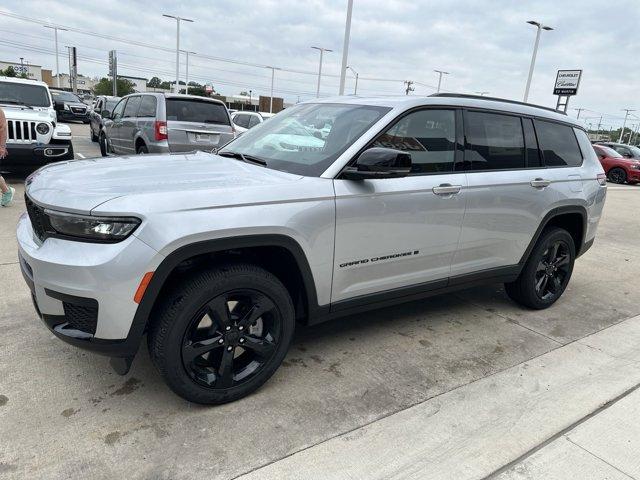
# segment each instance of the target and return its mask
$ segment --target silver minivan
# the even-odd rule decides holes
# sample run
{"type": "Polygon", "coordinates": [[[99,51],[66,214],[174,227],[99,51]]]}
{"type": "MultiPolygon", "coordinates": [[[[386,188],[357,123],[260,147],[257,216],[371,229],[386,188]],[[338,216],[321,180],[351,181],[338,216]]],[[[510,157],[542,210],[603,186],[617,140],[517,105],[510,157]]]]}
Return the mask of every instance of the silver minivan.
{"type": "Polygon", "coordinates": [[[224,103],[218,100],[196,96],[159,93],[143,93],[127,95],[105,116],[104,127],[99,136],[100,149],[103,156],[110,154],[135,154],[180,152],[200,150],[210,151],[227,143],[235,137],[235,130],[232,125],[228,111],[224,103]]]}

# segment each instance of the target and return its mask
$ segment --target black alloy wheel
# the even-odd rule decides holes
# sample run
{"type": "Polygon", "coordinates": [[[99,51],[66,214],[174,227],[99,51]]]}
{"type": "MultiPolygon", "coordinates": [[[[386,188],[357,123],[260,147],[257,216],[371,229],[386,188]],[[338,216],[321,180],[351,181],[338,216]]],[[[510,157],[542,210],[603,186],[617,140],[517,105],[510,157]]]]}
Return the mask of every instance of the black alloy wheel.
{"type": "Polygon", "coordinates": [[[184,336],[182,347],[182,361],[185,369],[190,377],[203,386],[216,389],[226,389],[247,381],[256,376],[273,356],[282,331],[282,318],[273,301],[265,295],[255,290],[246,289],[226,292],[209,301],[193,318],[184,336]]]}
{"type": "Polygon", "coordinates": [[[535,287],[537,295],[544,301],[550,300],[562,293],[570,276],[570,264],[571,258],[568,245],[563,240],[557,240],[547,248],[538,264],[535,275],[535,287]]]}
{"type": "Polygon", "coordinates": [[[627,176],[625,171],[621,168],[615,167],[610,170],[608,174],[609,180],[614,183],[619,184],[623,184],[626,182],[627,176]]]}

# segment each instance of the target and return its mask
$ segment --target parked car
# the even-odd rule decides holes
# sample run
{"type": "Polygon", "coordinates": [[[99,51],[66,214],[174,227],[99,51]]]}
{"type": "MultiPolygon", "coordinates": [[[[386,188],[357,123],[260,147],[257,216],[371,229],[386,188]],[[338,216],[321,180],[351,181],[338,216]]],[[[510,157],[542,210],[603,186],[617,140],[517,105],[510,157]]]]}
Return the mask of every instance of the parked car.
{"type": "Polygon", "coordinates": [[[27,174],[48,163],[61,160],[74,158],[73,147],[71,141],[71,132],[68,126],[57,124],[51,96],[47,85],[43,82],[17,78],[0,77],[0,104],[7,118],[8,136],[6,145],[8,154],[0,163],[3,171],[19,174],[27,174]]]}
{"type": "Polygon", "coordinates": [[[89,106],[82,101],[78,96],[71,92],[51,89],[51,93],[54,103],[54,107],[57,113],[57,121],[79,121],[85,123],[89,123],[89,106]]]}
{"type": "MultiPolygon", "coordinates": [[[[407,96],[387,98],[342,97],[297,104],[230,142],[215,154],[151,155],[134,162],[127,158],[81,160],[45,167],[26,182],[27,215],[20,219],[17,228],[20,264],[38,314],[53,334],[68,343],[112,357],[111,364],[121,375],[128,371],[145,332],[151,360],[172,390],[192,402],[214,404],[237,400],[262,386],[282,363],[292,339],[296,321],[312,323],[484,283],[504,283],[507,295],[520,304],[537,310],[552,306],[566,290],[576,259],[593,244],[606,196],[606,177],[581,123],[553,110],[510,101],[450,94],[429,97],[407,96]],[[324,139],[315,138],[304,126],[322,118],[331,120],[332,129],[324,139]]],[[[134,96],[122,100],[124,111],[134,96]]]]}
{"type": "Polygon", "coordinates": [[[640,148],[635,146],[613,142],[596,142],[595,145],[602,145],[611,148],[626,158],[640,160],[640,148]]]}
{"type": "Polygon", "coordinates": [[[244,133],[249,129],[265,121],[266,118],[265,115],[258,112],[246,111],[235,111],[231,116],[233,122],[236,129],[239,133],[244,133]]]}
{"type": "Polygon", "coordinates": [[[93,107],[89,113],[90,121],[90,137],[93,142],[98,142],[100,134],[104,125],[103,122],[103,116],[109,117],[115,106],[122,97],[106,96],[98,96],[95,100],[93,107]]]}
{"type": "Polygon", "coordinates": [[[595,144],[593,147],[598,157],[609,180],[614,183],[622,184],[626,182],[633,184],[640,182],[640,158],[628,158],[619,153],[615,150],[602,144],[595,144]]]}
{"type": "Polygon", "coordinates": [[[104,118],[104,126],[98,137],[102,155],[117,154],[167,153],[200,150],[210,151],[227,143],[236,136],[225,104],[219,100],[195,96],[159,93],[130,94],[119,101],[108,118],[104,118]]]}

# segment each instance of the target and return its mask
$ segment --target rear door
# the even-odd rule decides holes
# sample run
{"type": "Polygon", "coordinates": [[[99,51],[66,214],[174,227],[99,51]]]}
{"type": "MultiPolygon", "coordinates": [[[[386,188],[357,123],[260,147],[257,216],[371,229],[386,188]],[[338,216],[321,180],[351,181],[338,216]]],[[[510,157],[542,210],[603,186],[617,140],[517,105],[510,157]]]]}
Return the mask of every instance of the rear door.
{"type": "Polygon", "coordinates": [[[557,198],[557,193],[553,187],[549,187],[547,171],[542,165],[531,118],[479,110],[466,110],[464,115],[465,133],[465,156],[464,167],[467,172],[468,183],[467,202],[459,248],[454,257],[451,270],[452,282],[457,281],[455,277],[471,273],[495,274],[499,276],[503,267],[512,267],[519,262],[544,215],[557,198]]]}
{"type": "Polygon", "coordinates": [[[169,149],[173,152],[201,150],[209,151],[225,144],[233,138],[233,131],[228,112],[224,104],[204,99],[166,97],[166,114],[169,149]]]}

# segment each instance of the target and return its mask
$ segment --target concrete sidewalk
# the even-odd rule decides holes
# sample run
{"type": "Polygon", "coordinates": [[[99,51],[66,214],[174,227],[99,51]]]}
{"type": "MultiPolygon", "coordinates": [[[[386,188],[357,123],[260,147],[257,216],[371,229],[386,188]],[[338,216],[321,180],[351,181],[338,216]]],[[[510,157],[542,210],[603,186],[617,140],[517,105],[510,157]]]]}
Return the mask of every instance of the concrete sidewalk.
{"type": "Polygon", "coordinates": [[[640,390],[636,390],[640,384],[640,315],[504,371],[461,387],[397,413],[293,454],[242,476],[243,480],[256,479],[477,479],[489,477],[504,479],[537,478],[541,479],[592,478],[640,478],[640,390]]]}

